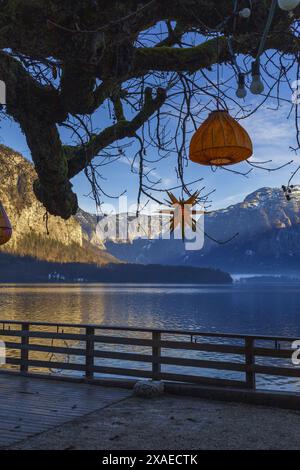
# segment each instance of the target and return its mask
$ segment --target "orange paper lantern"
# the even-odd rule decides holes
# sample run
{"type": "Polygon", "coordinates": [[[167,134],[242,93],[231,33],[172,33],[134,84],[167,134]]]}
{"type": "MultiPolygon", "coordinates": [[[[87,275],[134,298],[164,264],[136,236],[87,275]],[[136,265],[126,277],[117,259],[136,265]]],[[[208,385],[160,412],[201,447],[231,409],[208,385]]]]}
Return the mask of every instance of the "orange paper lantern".
{"type": "Polygon", "coordinates": [[[0,245],[7,243],[10,239],[12,235],[12,228],[8,217],[4,208],[0,201],[0,245]]]}
{"type": "Polygon", "coordinates": [[[205,165],[214,165],[219,166],[235,164],[247,159],[253,154],[253,146],[250,137],[244,128],[224,110],[219,111],[212,112],[195,133],[192,138],[190,144],[190,150],[189,157],[194,162],[205,165]]]}

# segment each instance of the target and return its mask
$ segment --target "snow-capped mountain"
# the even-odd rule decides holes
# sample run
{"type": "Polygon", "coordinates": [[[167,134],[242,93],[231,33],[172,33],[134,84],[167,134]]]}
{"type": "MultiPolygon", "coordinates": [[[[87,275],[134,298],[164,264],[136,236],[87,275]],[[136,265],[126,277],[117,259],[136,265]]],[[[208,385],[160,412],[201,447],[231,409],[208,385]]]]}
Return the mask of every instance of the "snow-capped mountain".
{"type": "Polygon", "coordinates": [[[96,245],[104,247],[107,242],[112,242],[120,244],[131,244],[136,240],[141,238],[149,240],[158,238],[163,231],[163,224],[166,226],[168,219],[164,221],[162,218],[157,215],[150,216],[146,214],[140,214],[137,218],[136,214],[128,214],[124,213],[110,216],[98,216],[85,212],[80,208],[75,217],[82,227],[84,238],[96,245]]]}
{"type": "MultiPolygon", "coordinates": [[[[262,188],[248,195],[242,202],[211,213],[205,216],[205,232],[207,236],[202,250],[196,251],[186,251],[184,243],[180,240],[143,239],[137,224],[132,224],[128,243],[120,243],[113,237],[105,241],[106,250],[118,258],[128,262],[145,263],[180,264],[202,266],[213,266],[237,272],[278,272],[290,270],[300,270],[300,186],[296,186],[293,190],[291,201],[287,201],[281,188],[262,188]],[[217,243],[211,239],[226,243],[217,243]]],[[[103,242],[101,230],[96,230],[94,225],[93,236],[103,242]]],[[[111,229],[111,224],[116,223],[108,216],[106,222],[111,229]]],[[[142,226],[147,226],[146,218],[142,226]]],[[[126,215],[119,215],[121,220],[126,215]]]]}

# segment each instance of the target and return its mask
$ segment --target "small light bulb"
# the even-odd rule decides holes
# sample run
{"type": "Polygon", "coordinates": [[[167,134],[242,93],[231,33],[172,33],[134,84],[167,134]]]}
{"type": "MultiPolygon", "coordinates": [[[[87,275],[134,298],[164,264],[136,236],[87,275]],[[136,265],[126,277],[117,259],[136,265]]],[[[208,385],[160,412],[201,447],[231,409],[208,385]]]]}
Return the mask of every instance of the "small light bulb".
{"type": "Polygon", "coordinates": [[[260,75],[254,75],[252,81],[250,88],[250,90],[252,94],[257,95],[261,94],[264,90],[264,85],[262,81],[261,80],[260,75]]]}
{"type": "Polygon", "coordinates": [[[249,8],[245,8],[240,11],[239,12],[239,16],[244,19],[246,19],[250,17],[251,15],[251,10],[249,8]]]}
{"type": "Polygon", "coordinates": [[[285,11],[291,11],[295,9],[300,3],[300,0],[278,0],[278,4],[281,9],[285,11]]]}
{"type": "Polygon", "coordinates": [[[252,82],[250,88],[251,93],[256,95],[261,94],[264,90],[264,85],[261,79],[260,70],[260,64],[259,60],[255,60],[252,64],[252,82]]]}
{"type": "Polygon", "coordinates": [[[247,94],[247,89],[246,91],[245,87],[239,87],[236,92],[236,96],[241,99],[245,98],[247,94]]]}
{"type": "Polygon", "coordinates": [[[247,94],[247,91],[245,87],[245,76],[243,73],[239,73],[238,78],[238,88],[236,92],[236,96],[241,99],[245,98],[247,94]]]}

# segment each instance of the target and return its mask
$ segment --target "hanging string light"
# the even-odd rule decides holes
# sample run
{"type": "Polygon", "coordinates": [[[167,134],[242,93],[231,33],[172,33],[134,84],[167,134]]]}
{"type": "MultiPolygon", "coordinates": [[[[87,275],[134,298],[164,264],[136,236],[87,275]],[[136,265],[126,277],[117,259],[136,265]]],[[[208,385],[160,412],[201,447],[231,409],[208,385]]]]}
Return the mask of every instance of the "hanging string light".
{"type": "Polygon", "coordinates": [[[252,82],[250,86],[250,90],[252,94],[256,95],[261,94],[264,90],[264,85],[261,79],[260,68],[260,63],[259,59],[255,60],[252,64],[252,72],[251,70],[252,78],[252,82]]]}
{"type": "MultiPolygon", "coordinates": [[[[228,38],[228,46],[232,60],[233,65],[236,70],[237,76],[238,77],[237,81],[238,87],[236,91],[236,96],[241,99],[245,99],[247,92],[245,85],[245,73],[243,73],[237,61],[236,56],[233,49],[232,42],[232,38],[231,34],[228,38]]],[[[253,1],[249,0],[249,4],[250,8],[244,8],[241,10],[239,10],[239,4],[238,0],[235,0],[234,7],[234,11],[233,15],[236,17],[238,16],[243,19],[248,19],[251,15],[252,2],[253,1]]]]}
{"type": "Polygon", "coordinates": [[[236,92],[236,96],[241,99],[245,98],[247,94],[247,91],[245,87],[245,74],[240,72],[238,75],[238,88],[236,92]]]}
{"type": "Polygon", "coordinates": [[[260,94],[264,91],[264,87],[263,83],[261,79],[260,68],[260,57],[263,53],[267,38],[268,34],[269,33],[274,16],[277,4],[277,0],[273,0],[271,6],[266,24],[261,40],[256,58],[252,64],[252,68],[251,72],[252,76],[252,82],[250,88],[251,92],[256,95],[260,94]]]}
{"type": "MultiPolygon", "coordinates": [[[[288,3],[299,4],[300,0],[272,0],[272,2],[265,28],[261,39],[256,57],[252,64],[251,72],[252,78],[252,82],[250,88],[251,92],[256,95],[263,93],[264,89],[264,85],[261,78],[260,65],[260,57],[263,53],[267,38],[273,19],[277,5],[277,1],[285,3],[286,8],[288,3]]],[[[236,92],[236,96],[241,99],[245,98],[247,92],[245,86],[245,77],[249,72],[245,72],[243,73],[238,65],[232,45],[232,37],[228,37],[228,44],[233,63],[237,71],[238,79],[238,88],[236,92]]],[[[245,8],[239,11],[237,9],[237,1],[235,7],[235,11],[241,18],[246,19],[250,17],[251,13],[251,8],[245,8]]],[[[250,7],[252,7],[252,3],[250,1],[250,7]]]]}
{"type": "Polygon", "coordinates": [[[278,4],[281,9],[285,11],[291,11],[295,9],[300,3],[300,0],[278,0],[278,4]]]}
{"type": "Polygon", "coordinates": [[[244,19],[248,19],[251,15],[251,9],[249,8],[245,8],[241,10],[240,10],[238,14],[239,14],[240,17],[244,19]]]}

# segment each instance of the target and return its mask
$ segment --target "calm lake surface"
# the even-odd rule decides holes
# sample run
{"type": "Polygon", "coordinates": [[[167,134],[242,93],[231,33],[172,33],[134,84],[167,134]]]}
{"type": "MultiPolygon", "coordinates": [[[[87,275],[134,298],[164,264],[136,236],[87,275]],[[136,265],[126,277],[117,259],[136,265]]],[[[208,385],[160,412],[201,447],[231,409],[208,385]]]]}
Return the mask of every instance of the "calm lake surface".
{"type": "Polygon", "coordinates": [[[300,284],[277,284],[244,286],[237,284],[231,286],[167,285],[106,285],[102,284],[62,285],[0,285],[0,300],[1,310],[0,319],[57,322],[92,323],[153,328],[192,329],[207,331],[265,334],[300,336],[300,284]]]}
{"type": "MultiPolygon", "coordinates": [[[[247,334],[295,336],[300,339],[300,283],[282,284],[261,284],[247,286],[236,283],[230,286],[168,285],[110,285],[104,284],[48,285],[0,285],[1,320],[22,320],[47,322],[86,323],[93,323],[105,325],[192,330],[207,332],[222,332],[247,334]]],[[[280,378],[261,376],[257,381],[259,388],[291,389],[300,393],[300,383],[299,379],[280,378]]],[[[216,359],[215,353],[202,352],[176,351],[182,357],[188,355],[197,358],[216,359]]],[[[116,360],[102,359],[101,365],[121,366],[116,360]]],[[[215,377],[221,374],[217,371],[205,370],[203,375],[215,377]]],[[[237,372],[224,372],[224,377],[237,378],[237,372]]],[[[177,366],[169,366],[169,372],[181,372],[177,366]]],[[[122,346],[108,345],[109,349],[122,350],[122,346]]],[[[224,354],[222,360],[232,360],[232,356],[228,358],[224,354]]],[[[291,361],[287,359],[285,365],[292,366],[291,361]]],[[[275,359],[270,359],[269,364],[274,364],[275,359]]],[[[130,363],[129,368],[138,365],[130,363]]]]}

